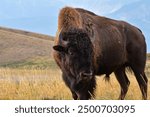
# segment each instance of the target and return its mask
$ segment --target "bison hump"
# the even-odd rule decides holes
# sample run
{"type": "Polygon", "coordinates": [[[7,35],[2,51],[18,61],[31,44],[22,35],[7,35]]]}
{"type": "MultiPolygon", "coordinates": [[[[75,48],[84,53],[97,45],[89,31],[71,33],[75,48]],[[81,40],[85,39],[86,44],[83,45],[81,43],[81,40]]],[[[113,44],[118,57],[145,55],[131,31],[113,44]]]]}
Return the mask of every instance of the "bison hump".
{"type": "Polygon", "coordinates": [[[82,27],[82,19],[79,12],[74,8],[70,7],[66,7],[62,9],[61,10],[59,14],[58,24],[58,28],[60,31],[63,27],[63,30],[65,27],[65,30],[70,28],[70,26],[80,28],[82,27]]]}

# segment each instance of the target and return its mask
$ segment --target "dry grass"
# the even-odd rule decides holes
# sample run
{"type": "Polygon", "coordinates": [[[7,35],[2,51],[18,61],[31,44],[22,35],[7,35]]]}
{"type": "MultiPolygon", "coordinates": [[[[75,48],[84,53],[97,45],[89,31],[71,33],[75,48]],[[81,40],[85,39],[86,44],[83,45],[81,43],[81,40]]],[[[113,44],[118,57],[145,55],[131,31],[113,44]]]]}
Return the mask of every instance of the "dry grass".
{"type": "MultiPolygon", "coordinates": [[[[1,68],[0,71],[0,99],[49,99],[72,99],[69,89],[67,88],[61,78],[61,73],[58,69],[50,70],[39,70],[15,69],[1,68]]],[[[97,79],[97,83],[96,98],[94,99],[106,99],[104,100],[111,99],[117,99],[119,95],[120,89],[119,90],[119,85],[114,76],[113,74],[111,77],[110,83],[104,81],[102,77],[98,77],[97,79]]],[[[134,77],[131,74],[129,75],[131,83],[126,99],[141,99],[141,93],[138,85],[134,77]]],[[[150,99],[150,91],[148,91],[148,99],[150,99]]],[[[150,82],[149,80],[149,84],[150,86],[150,82]]]]}
{"type": "Polygon", "coordinates": [[[60,71],[56,70],[29,70],[11,69],[0,69],[0,99],[63,99],[67,98],[62,96],[66,96],[66,92],[65,88],[65,86],[59,77],[60,73],[60,71]],[[65,95],[63,95],[64,93],[65,95]]]}
{"type": "MultiPolygon", "coordinates": [[[[99,81],[97,82],[96,99],[103,99],[107,100],[112,99],[117,99],[120,93],[120,87],[114,75],[111,75],[111,79],[110,82],[104,82],[106,81],[102,79],[104,78],[100,78],[96,81],[99,81]]],[[[142,99],[142,95],[141,94],[140,89],[137,82],[135,77],[131,74],[128,74],[128,77],[130,81],[130,84],[128,92],[125,98],[125,99],[130,100],[138,100],[142,99]]],[[[150,91],[148,90],[148,99],[150,99],[150,91]]],[[[149,90],[150,88],[150,80],[148,84],[148,88],[149,90]]]]}

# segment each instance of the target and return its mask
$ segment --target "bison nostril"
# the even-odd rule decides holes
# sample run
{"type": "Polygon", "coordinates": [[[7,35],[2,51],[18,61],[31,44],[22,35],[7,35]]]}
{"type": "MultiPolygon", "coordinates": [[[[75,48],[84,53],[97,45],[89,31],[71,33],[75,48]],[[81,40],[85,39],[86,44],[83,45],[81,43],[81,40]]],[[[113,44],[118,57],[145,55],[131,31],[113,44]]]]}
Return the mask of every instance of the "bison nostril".
{"type": "Polygon", "coordinates": [[[83,73],[83,76],[92,76],[92,73],[83,73]]]}
{"type": "Polygon", "coordinates": [[[80,77],[89,77],[93,76],[93,73],[92,72],[86,73],[88,72],[81,72],[80,75],[80,77]]]}

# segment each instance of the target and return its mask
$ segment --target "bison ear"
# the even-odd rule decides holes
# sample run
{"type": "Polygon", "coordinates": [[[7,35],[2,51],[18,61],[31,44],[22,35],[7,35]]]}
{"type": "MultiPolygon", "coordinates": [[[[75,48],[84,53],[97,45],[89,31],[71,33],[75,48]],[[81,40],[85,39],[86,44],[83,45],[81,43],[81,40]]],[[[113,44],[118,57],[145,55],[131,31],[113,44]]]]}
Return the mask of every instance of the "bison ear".
{"type": "Polygon", "coordinates": [[[57,46],[53,46],[53,49],[60,52],[65,52],[65,48],[59,45],[55,45],[57,46]]]}

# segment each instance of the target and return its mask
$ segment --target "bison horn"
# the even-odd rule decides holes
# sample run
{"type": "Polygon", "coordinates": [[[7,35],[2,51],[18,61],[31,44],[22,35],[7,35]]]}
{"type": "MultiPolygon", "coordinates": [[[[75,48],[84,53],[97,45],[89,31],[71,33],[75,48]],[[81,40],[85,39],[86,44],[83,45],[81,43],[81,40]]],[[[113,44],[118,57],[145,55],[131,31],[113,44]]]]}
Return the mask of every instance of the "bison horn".
{"type": "Polygon", "coordinates": [[[60,32],[59,35],[60,44],[65,45],[63,46],[67,46],[68,43],[69,42],[64,39],[63,38],[62,32],[60,32]]]}

